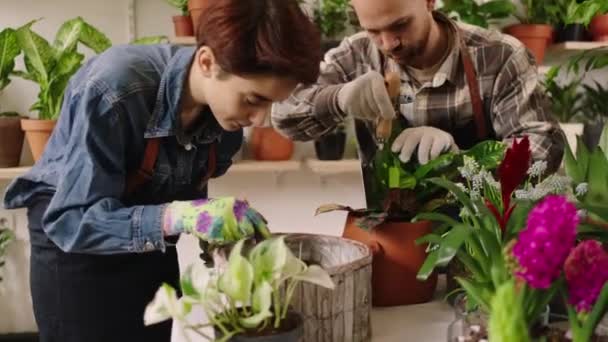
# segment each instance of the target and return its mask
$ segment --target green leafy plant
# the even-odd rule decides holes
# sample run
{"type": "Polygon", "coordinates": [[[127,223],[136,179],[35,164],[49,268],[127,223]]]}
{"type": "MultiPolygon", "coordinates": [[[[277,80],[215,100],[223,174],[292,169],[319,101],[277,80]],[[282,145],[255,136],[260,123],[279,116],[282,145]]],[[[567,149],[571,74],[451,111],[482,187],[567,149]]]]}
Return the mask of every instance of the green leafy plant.
{"type": "Polygon", "coordinates": [[[65,22],[59,29],[52,44],[32,30],[32,25],[38,21],[32,21],[16,30],[16,34],[19,45],[23,51],[26,70],[14,73],[23,78],[37,83],[39,87],[38,99],[31,109],[38,112],[40,119],[54,120],[58,118],[61,108],[65,89],[70,78],[80,67],[85,56],[77,51],[79,42],[99,54],[111,46],[110,40],[102,33],[79,17],[65,22]]]}
{"type": "Polygon", "coordinates": [[[543,85],[546,93],[551,98],[551,107],[553,113],[559,121],[565,123],[574,121],[581,116],[582,103],[583,99],[583,93],[581,92],[583,80],[582,76],[575,77],[575,79],[563,84],[558,83],[557,76],[560,68],[553,67],[548,73],[543,85]]]}
{"type": "Polygon", "coordinates": [[[166,43],[169,41],[167,36],[161,35],[157,35],[159,36],[150,36],[139,38],[134,40],[129,44],[136,45],[152,45],[157,44],[166,43]]]}
{"type": "Polygon", "coordinates": [[[585,91],[582,106],[581,104],[582,113],[587,120],[591,122],[604,121],[608,118],[608,87],[606,87],[600,82],[594,81],[595,85],[591,86],[586,84],[582,85],[585,91]]]}
{"type": "Polygon", "coordinates": [[[562,22],[565,24],[581,24],[585,26],[588,26],[595,15],[608,12],[608,3],[604,0],[586,0],[579,3],[577,0],[561,0],[562,6],[562,22]]]}
{"type": "Polygon", "coordinates": [[[330,277],[321,267],[314,265],[308,266],[293,254],[284,241],[285,236],[265,240],[254,247],[247,257],[243,255],[244,240],[239,241],[232,250],[225,268],[209,269],[199,265],[189,268],[181,278],[182,297],[177,299],[176,290],[166,284],[159,289],[154,299],[146,308],[144,320],[147,325],[153,324],[172,318],[183,324],[186,329],[194,331],[208,339],[213,340],[200,330],[205,327],[211,326],[221,333],[221,341],[227,341],[233,336],[250,332],[260,333],[266,329],[278,329],[287,316],[290,302],[297,284],[302,281],[333,289],[334,285],[330,277]],[[202,307],[211,322],[207,324],[191,324],[185,319],[195,305],[202,307]]]}
{"type": "Polygon", "coordinates": [[[494,20],[506,18],[514,14],[516,8],[510,0],[493,0],[479,4],[474,0],[445,0],[442,8],[438,9],[448,15],[456,13],[458,20],[469,24],[476,25],[481,27],[488,28],[490,23],[494,20]]]}
{"type": "MultiPolygon", "coordinates": [[[[371,229],[388,220],[410,221],[420,212],[431,212],[448,205],[452,202],[445,188],[432,181],[435,178],[453,180],[460,176],[458,168],[462,166],[466,158],[473,158],[481,165],[489,169],[494,169],[500,162],[504,153],[504,145],[497,141],[484,141],[474,146],[470,149],[459,153],[446,153],[421,166],[416,159],[406,163],[401,162],[397,154],[386,148],[377,151],[373,163],[373,179],[367,184],[365,190],[369,199],[367,208],[361,209],[354,209],[347,206],[332,204],[322,206],[318,208],[316,214],[337,210],[343,210],[348,211],[356,217],[355,224],[364,229],[371,229]]],[[[394,124],[392,134],[385,146],[391,146],[394,140],[403,129],[398,124],[394,124]]]]}
{"type": "Polygon", "coordinates": [[[19,46],[15,30],[11,28],[6,28],[0,32],[0,92],[9,84],[11,80],[9,76],[14,71],[15,65],[15,60],[21,52],[20,46],[19,46]]]}
{"type": "Polygon", "coordinates": [[[180,11],[183,16],[187,16],[189,15],[188,6],[188,0],[166,0],[170,5],[176,8],[180,11]]]}
{"type": "Polygon", "coordinates": [[[516,13],[513,15],[523,24],[545,24],[550,25],[557,24],[559,21],[561,7],[553,0],[521,0],[525,10],[523,15],[516,13]]]}

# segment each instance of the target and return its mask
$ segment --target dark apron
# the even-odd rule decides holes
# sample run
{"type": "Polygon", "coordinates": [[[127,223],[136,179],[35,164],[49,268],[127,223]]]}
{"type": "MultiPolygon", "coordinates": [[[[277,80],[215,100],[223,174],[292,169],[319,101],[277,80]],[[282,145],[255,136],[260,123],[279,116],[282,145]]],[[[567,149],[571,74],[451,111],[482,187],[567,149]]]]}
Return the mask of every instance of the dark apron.
{"type": "MultiPolygon", "coordinates": [[[[472,103],[473,114],[473,120],[467,124],[461,127],[457,127],[450,131],[457,145],[462,149],[467,149],[484,140],[492,138],[494,134],[488,131],[488,127],[492,127],[488,117],[484,115],[483,104],[479,87],[477,80],[477,74],[472,60],[462,36],[458,34],[461,64],[464,70],[469,91],[472,103]]],[[[374,158],[377,151],[377,146],[375,138],[371,133],[376,131],[369,123],[362,120],[355,120],[355,132],[359,147],[366,198],[368,209],[373,205],[373,199],[369,194],[373,192],[368,190],[374,188],[375,176],[373,165],[374,158]]],[[[398,115],[398,119],[403,127],[407,127],[408,123],[403,115],[398,115]]],[[[381,66],[384,70],[384,61],[381,57],[381,66]]]]}
{"type": "MultiPolygon", "coordinates": [[[[179,290],[179,268],[176,248],[168,245],[165,252],[156,252],[109,255],[99,255],[68,253],[62,251],[44,234],[42,219],[53,194],[38,197],[36,202],[27,208],[31,245],[30,282],[35,317],[39,330],[41,342],[170,342],[172,321],[168,321],[147,327],[143,324],[144,310],[162,283],[167,283],[179,290]]],[[[139,170],[130,174],[127,183],[127,190],[124,197],[126,202],[134,190],[146,183],[152,176],[161,140],[151,138],[147,143],[144,157],[139,170]]],[[[215,170],[215,145],[211,145],[208,172],[200,182],[205,184],[215,170]]],[[[136,203],[141,204],[152,204],[171,202],[170,198],[155,198],[153,203],[136,203]]],[[[168,239],[176,242],[178,238],[168,239]]]]}

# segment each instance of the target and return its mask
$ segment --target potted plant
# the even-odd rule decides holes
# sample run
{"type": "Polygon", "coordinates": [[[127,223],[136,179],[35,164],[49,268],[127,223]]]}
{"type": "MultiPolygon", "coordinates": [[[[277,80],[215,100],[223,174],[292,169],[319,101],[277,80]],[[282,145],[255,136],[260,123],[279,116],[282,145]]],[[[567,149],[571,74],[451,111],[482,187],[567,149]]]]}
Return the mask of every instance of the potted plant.
{"type": "MultiPolygon", "coordinates": [[[[462,165],[465,156],[473,156],[489,168],[497,167],[504,150],[501,143],[487,140],[462,153],[447,153],[424,165],[420,165],[417,161],[402,163],[396,154],[385,148],[377,151],[371,162],[369,174],[364,173],[367,208],[355,209],[345,206],[332,204],[323,206],[317,210],[317,214],[335,210],[341,210],[349,212],[343,236],[365,243],[370,247],[374,255],[372,263],[372,301],[375,306],[387,306],[420,303],[430,300],[434,294],[436,283],[436,273],[431,272],[424,281],[419,281],[416,277],[417,270],[421,267],[427,257],[427,250],[425,245],[416,246],[415,240],[432,232],[432,221],[411,222],[418,212],[435,211],[449,203],[446,190],[428,180],[434,177],[453,179],[459,176],[458,167],[462,165]]],[[[385,145],[389,147],[401,130],[400,126],[394,123],[392,136],[385,145]]]]}
{"type": "Polygon", "coordinates": [[[557,23],[559,8],[555,3],[542,0],[522,0],[525,12],[523,15],[515,14],[515,15],[521,23],[509,26],[505,30],[506,33],[513,36],[521,41],[532,53],[536,60],[537,64],[542,64],[547,46],[552,42],[553,32],[553,25],[557,23]]]}
{"type": "Polygon", "coordinates": [[[509,0],[493,0],[479,4],[474,0],[445,0],[442,7],[438,10],[457,20],[473,25],[479,26],[487,29],[493,21],[506,18],[514,14],[516,9],[513,3],[509,0]]]}
{"type": "Polygon", "coordinates": [[[586,0],[586,1],[597,5],[597,9],[596,14],[593,18],[590,24],[590,31],[595,41],[608,41],[608,5],[605,1],[599,0],[586,0]]]}
{"type": "Polygon", "coordinates": [[[20,71],[16,73],[20,77],[37,83],[39,87],[38,99],[30,109],[38,113],[38,119],[21,119],[21,125],[31,149],[35,161],[39,160],[42,154],[60,113],[65,89],[71,76],[79,69],[85,56],[77,51],[78,44],[80,43],[90,48],[96,53],[100,53],[111,46],[109,39],[102,33],[79,17],[64,23],[57,32],[54,43],[50,43],[31,29],[35,21],[30,22],[16,30],[17,39],[24,56],[26,71],[20,71]]]}
{"type": "Polygon", "coordinates": [[[166,0],[169,4],[181,11],[181,15],[176,15],[172,17],[174,26],[174,32],[177,37],[186,36],[193,36],[194,34],[192,18],[189,14],[188,9],[188,0],[166,0]]]}
{"type": "Polygon", "coordinates": [[[581,2],[577,0],[555,0],[560,9],[558,13],[558,23],[556,29],[556,42],[579,41],[583,41],[588,40],[588,33],[586,28],[588,27],[594,15],[598,12],[600,5],[594,1],[585,1],[581,2]]]}
{"type": "Polygon", "coordinates": [[[301,339],[303,332],[303,318],[296,312],[290,311],[290,304],[296,285],[300,282],[308,282],[327,288],[333,288],[334,284],[325,270],[315,265],[307,265],[292,253],[284,241],[285,236],[266,240],[255,246],[248,255],[241,254],[245,241],[239,241],[232,250],[226,268],[214,269],[193,265],[185,272],[181,279],[181,288],[182,296],[178,299],[174,288],[166,284],[159,289],[154,299],[146,308],[144,318],[145,324],[150,325],[172,318],[180,323],[184,329],[198,334],[209,340],[214,340],[203,328],[213,328],[216,341],[276,341],[295,342],[301,339]],[[192,324],[186,319],[194,307],[201,307],[210,323],[192,324]]]}
{"type": "MultiPolygon", "coordinates": [[[[0,112],[0,168],[15,167],[19,165],[20,157],[23,144],[24,136],[23,132],[20,127],[20,119],[18,114],[14,112],[0,112]]],[[[14,30],[10,28],[6,28],[0,32],[0,51],[4,52],[0,57],[0,93],[11,81],[10,76],[14,69],[16,57],[21,53],[17,40],[16,34],[14,30]]]]}

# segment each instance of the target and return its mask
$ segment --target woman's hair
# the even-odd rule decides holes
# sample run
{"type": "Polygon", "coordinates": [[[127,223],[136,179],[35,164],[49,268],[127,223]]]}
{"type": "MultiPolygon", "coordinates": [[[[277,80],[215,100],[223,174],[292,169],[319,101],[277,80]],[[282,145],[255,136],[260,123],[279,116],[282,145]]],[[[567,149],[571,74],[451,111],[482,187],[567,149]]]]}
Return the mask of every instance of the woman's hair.
{"type": "Polygon", "coordinates": [[[207,46],[213,50],[217,63],[226,72],[237,75],[254,74],[268,74],[292,78],[301,83],[313,83],[317,80],[322,55],[320,47],[320,34],[318,29],[301,9],[297,0],[212,0],[201,15],[199,26],[196,30],[198,47],[207,46]]]}

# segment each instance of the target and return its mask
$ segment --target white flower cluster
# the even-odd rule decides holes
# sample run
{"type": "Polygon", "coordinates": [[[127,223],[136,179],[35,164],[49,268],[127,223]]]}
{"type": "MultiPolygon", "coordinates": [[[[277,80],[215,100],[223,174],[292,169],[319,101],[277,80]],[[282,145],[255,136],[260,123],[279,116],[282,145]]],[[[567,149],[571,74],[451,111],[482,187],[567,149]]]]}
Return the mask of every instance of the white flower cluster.
{"type": "Polygon", "coordinates": [[[469,181],[473,181],[473,177],[477,174],[479,173],[480,169],[478,164],[473,157],[465,156],[464,155],[463,166],[458,168],[459,171],[462,177],[469,181]]]}
{"type": "Polygon", "coordinates": [[[531,177],[540,177],[544,174],[547,169],[547,162],[545,161],[537,161],[531,165],[527,172],[527,174],[531,177]]]}
{"type": "Polygon", "coordinates": [[[577,197],[584,196],[588,191],[588,183],[581,183],[577,185],[575,189],[575,193],[577,197]]]}
{"type": "Polygon", "coordinates": [[[526,190],[515,190],[515,197],[518,199],[523,199],[528,200],[537,201],[541,199],[550,194],[557,194],[564,193],[570,188],[572,181],[569,177],[561,176],[555,174],[548,177],[540,183],[534,187],[530,189],[526,190]]]}

